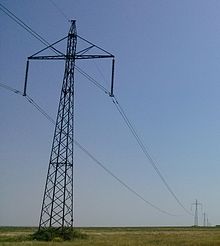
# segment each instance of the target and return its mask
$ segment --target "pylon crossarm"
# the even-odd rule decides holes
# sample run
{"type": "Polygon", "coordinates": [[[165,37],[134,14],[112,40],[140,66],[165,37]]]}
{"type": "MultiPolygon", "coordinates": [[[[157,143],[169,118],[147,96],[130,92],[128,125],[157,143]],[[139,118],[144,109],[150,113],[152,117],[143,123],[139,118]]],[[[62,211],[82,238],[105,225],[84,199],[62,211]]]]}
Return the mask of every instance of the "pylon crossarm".
{"type": "Polygon", "coordinates": [[[34,57],[44,51],[48,49],[54,50],[53,51],[57,54],[59,53],[61,55],[65,55],[64,53],[60,51],[53,47],[53,46],[66,39],[68,36],[65,36],[65,37],[55,42],[50,45],[49,45],[43,49],[42,49],[39,51],[35,53],[31,56],[30,55],[29,59],[34,57]]]}
{"type": "Polygon", "coordinates": [[[111,55],[111,53],[96,45],[89,41],[84,38],[80,37],[82,36],[77,35],[77,37],[89,44],[92,45],[92,46],[97,48],[98,49],[111,56],[114,57],[112,53],[111,55]]]}
{"type": "Polygon", "coordinates": [[[73,56],[63,55],[57,55],[53,56],[34,56],[28,57],[28,60],[66,60],[70,59],[68,60],[75,59],[92,59],[109,58],[114,58],[114,56],[110,55],[77,55],[73,56]]]}
{"type": "Polygon", "coordinates": [[[78,51],[76,54],[81,54],[81,55],[87,52],[94,47],[96,46],[92,45],[88,47],[83,49],[83,50],[78,51]]]}
{"type": "Polygon", "coordinates": [[[77,55],[76,54],[75,59],[89,59],[104,58],[114,58],[114,56],[112,55],[77,55]]]}
{"type": "Polygon", "coordinates": [[[67,59],[65,55],[56,55],[54,56],[34,56],[28,57],[28,60],[65,60],[67,59]]]}
{"type": "MultiPolygon", "coordinates": [[[[75,36],[79,37],[82,40],[89,44],[90,44],[90,46],[84,49],[77,52],[76,51],[75,59],[85,59],[104,58],[114,58],[114,55],[100,47],[94,44],[78,35],[75,36]],[[93,48],[95,48],[94,47],[103,52],[107,54],[105,55],[83,55],[87,52],[93,48]]],[[[64,53],[55,48],[54,45],[58,44],[59,43],[68,38],[68,36],[66,36],[61,39],[44,48],[30,56],[28,59],[32,59],[49,60],[56,59],[61,60],[65,60],[67,57],[64,53]],[[55,56],[36,56],[47,49],[51,49],[53,51],[58,55],[55,56]],[[57,54],[59,53],[60,55],[57,54]]]]}

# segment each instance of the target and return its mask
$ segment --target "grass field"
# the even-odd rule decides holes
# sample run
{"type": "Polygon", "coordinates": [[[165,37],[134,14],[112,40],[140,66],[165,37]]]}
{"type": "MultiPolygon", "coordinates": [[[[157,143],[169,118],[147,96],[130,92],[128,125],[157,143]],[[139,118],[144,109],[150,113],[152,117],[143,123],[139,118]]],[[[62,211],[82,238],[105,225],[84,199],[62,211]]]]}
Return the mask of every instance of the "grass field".
{"type": "Polygon", "coordinates": [[[121,228],[76,228],[80,231],[88,235],[88,239],[76,239],[75,241],[67,242],[60,242],[54,241],[52,242],[26,241],[26,238],[36,230],[36,228],[8,227],[0,227],[0,246],[62,246],[93,246],[137,246],[150,245],[154,246],[158,245],[171,246],[202,246],[206,245],[210,246],[215,245],[220,245],[220,228],[215,228],[213,227],[207,228],[175,227],[163,227],[159,228],[145,227],[127,228],[129,227],[121,228]]]}

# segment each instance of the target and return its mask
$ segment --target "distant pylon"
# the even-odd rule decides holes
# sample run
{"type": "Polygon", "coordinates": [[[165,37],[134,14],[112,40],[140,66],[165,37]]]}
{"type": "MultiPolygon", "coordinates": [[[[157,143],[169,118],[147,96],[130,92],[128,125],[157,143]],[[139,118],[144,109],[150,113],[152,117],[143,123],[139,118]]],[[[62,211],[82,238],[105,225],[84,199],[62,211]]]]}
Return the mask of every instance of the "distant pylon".
{"type": "Polygon", "coordinates": [[[204,211],[203,216],[203,225],[204,227],[207,226],[206,221],[206,213],[204,211]]]}
{"type": "Polygon", "coordinates": [[[198,203],[197,199],[195,203],[192,203],[192,206],[195,205],[195,209],[194,222],[194,226],[196,226],[196,228],[199,224],[198,213],[198,206],[202,206],[202,204],[200,203],[198,203]]]}
{"type": "Polygon", "coordinates": [[[206,221],[207,227],[211,226],[210,225],[208,218],[207,216],[206,221]]]}

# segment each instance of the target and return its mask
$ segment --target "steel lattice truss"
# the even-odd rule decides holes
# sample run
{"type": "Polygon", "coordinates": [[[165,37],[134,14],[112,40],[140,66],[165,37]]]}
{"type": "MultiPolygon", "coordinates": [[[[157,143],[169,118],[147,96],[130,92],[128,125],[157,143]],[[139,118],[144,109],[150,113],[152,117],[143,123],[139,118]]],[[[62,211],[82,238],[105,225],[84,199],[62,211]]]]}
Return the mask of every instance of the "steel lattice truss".
{"type": "MultiPolygon", "coordinates": [[[[39,228],[51,227],[73,227],[73,125],[74,103],[74,71],[75,59],[66,59],[65,70],[58,111],[52,148],[49,165],[44,196],[43,201],[39,228]]],[[[69,32],[67,44],[67,56],[71,57],[75,57],[76,47],[76,33],[75,22],[73,22],[69,32]]]]}
{"type": "Polygon", "coordinates": [[[73,154],[74,132],[74,77],[75,63],[76,59],[87,59],[112,58],[112,68],[111,89],[108,94],[113,98],[114,56],[110,53],[81,37],[77,35],[75,20],[72,20],[70,29],[68,35],[34,54],[28,58],[26,70],[24,89],[23,95],[26,96],[28,72],[29,68],[29,60],[65,60],[65,69],[57,117],[48,170],[40,218],[39,230],[46,228],[53,227],[60,229],[69,228],[73,228],[73,154]],[[67,47],[66,54],[55,48],[55,45],[61,42],[67,38],[67,47]],[[77,37],[87,45],[86,47],[76,52],[77,37]],[[39,55],[49,49],[56,53],[56,55],[39,55]],[[99,54],[90,53],[95,49],[99,54]]]}

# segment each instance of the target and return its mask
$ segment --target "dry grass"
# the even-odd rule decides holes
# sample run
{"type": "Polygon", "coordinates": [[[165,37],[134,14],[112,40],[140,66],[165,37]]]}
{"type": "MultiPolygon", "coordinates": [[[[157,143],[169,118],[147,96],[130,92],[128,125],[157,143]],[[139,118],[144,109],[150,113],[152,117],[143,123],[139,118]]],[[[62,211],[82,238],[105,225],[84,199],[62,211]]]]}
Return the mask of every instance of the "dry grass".
{"type": "Polygon", "coordinates": [[[88,239],[77,240],[69,242],[48,242],[26,241],[22,241],[35,230],[32,228],[0,228],[0,246],[70,246],[138,246],[144,246],[146,245],[153,246],[204,246],[206,245],[211,246],[220,245],[220,228],[176,228],[171,228],[79,228],[79,230],[88,235],[88,239]]]}

